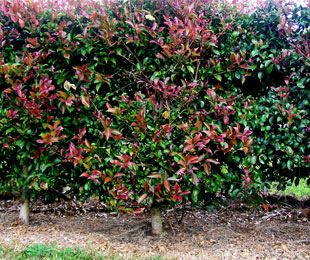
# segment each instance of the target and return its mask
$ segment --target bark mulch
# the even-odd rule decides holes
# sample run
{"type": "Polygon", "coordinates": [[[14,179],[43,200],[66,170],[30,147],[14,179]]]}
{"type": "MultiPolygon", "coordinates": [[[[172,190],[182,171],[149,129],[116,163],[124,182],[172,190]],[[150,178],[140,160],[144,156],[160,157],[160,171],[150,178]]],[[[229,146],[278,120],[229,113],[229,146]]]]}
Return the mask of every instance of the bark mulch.
{"type": "Polygon", "coordinates": [[[133,216],[105,212],[104,204],[96,201],[81,203],[70,201],[57,202],[48,205],[38,202],[32,204],[31,222],[30,226],[22,226],[17,224],[18,212],[18,202],[13,200],[0,200],[0,245],[20,248],[37,243],[53,243],[63,247],[82,247],[89,246],[95,249],[112,251],[125,258],[136,257],[147,259],[156,256],[162,256],[166,259],[269,259],[310,259],[310,223],[307,213],[309,201],[299,201],[292,198],[280,198],[270,197],[270,211],[266,212],[261,208],[256,209],[239,202],[232,202],[225,208],[220,208],[212,213],[202,210],[185,211],[183,222],[179,224],[173,210],[167,210],[164,214],[164,233],[158,237],[151,236],[150,216],[133,216]]]}

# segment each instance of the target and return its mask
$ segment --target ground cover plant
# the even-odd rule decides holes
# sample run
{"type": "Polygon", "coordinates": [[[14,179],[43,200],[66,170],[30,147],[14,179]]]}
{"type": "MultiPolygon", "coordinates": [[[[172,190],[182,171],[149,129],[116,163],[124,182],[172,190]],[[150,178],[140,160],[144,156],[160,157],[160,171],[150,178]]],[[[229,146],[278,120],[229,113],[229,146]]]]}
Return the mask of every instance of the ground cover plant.
{"type": "Polygon", "coordinates": [[[310,191],[309,186],[307,183],[307,179],[303,179],[297,185],[293,182],[289,182],[286,187],[285,190],[277,190],[278,184],[276,183],[271,185],[271,190],[270,188],[269,193],[273,194],[273,193],[277,194],[288,195],[301,199],[307,199],[310,195],[310,191]]]}
{"type": "Polygon", "coordinates": [[[137,215],[149,210],[153,217],[153,235],[162,233],[161,209],[191,202],[191,207],[200,206],[211,209],[219,203],[219,194],[242,197],[253,203],[263,203],[262,189],[272,180],[285,187],[287,180],[309,177],[309,95],[309,8],[281,2],[266,2],[251,12],[242,5],[229,5],[219,1],[139,1],[25,1],[5,0],[0,5],[1,90],[0,109],[0,151],[4,161],[1,165],[2,190],[19,192],[24,204],[21,211],[20,222],[29,223],[29,198],[44,197],[48,199],[61,196],[78,199],[95,198],[104,201],[107,209],[121,211],[137,215]]]}

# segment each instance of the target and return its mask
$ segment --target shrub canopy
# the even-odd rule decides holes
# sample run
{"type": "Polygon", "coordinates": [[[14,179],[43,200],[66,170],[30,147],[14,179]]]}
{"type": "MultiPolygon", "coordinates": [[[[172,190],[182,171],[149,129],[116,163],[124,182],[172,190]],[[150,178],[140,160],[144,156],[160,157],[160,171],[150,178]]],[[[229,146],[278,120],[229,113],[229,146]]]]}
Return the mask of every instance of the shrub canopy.
{"type": "Polygon", "coordinates": [[[240,5],[233,6],[217,1],[158,0],[154,1],[30,1],[4,0],[0,5],[0,84],[1,88],[0,111],[0,151],[5,161],[1,166],[4,189],[24,191],[34,197],[42,193],[51,198],[65,191],[79,198],[96,197],[105,201],[109,207],[141,214],[146,206],[158,205],[166,206],[189,200],[194,204],[210,205],[216,201],[216,195],[222,192],[234,196],[241,195],[247,198],[259,198],[259,190],[266,181],[277,180],[284,184],[289,179],[309,177],[309,75],[310,53],[309,38],[310,8],[290,4],[267,2],[250,13],[240,5]],[[137,201],[141,207],[137,209],[124,209],[127,200],[137,201]]]}

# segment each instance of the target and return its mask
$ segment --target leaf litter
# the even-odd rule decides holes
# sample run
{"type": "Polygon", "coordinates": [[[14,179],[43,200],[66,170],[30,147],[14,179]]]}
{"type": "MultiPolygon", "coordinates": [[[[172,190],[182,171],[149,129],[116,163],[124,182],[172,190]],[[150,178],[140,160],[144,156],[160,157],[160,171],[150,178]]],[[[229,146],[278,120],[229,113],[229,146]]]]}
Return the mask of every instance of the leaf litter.
{"type": "Polygon", "coordinates": [[[270,197],[268,213],[262,207],[256,208],[250,207],[239,201],[229,202],[227,206],[211,212],[200,209],[184,210],[183,220],[180,224],[174,210],[168,210],[163,213],[164,231],[162,235],[155,237],[151,235],[150,215],[140,216],[133,216],[120,213],[113,213],[107,212],[104,204],[94,200],[83,203],[71,201],[64,201],[47,204],[35,201],[32,205],[31,222],[30,226],[22,226],[17,224],[18,213],[18,202],[14,200],[0,200],[0,245],[21,248],[38,243],[53,243],[62,247],[84,247],[89,246],[100,251],[111,251],[125,258],[132,258],[148,259],[159,255],[167,259],[263,259],[310,259],[310,219],[307,213],[310,202],[270,197]]]}

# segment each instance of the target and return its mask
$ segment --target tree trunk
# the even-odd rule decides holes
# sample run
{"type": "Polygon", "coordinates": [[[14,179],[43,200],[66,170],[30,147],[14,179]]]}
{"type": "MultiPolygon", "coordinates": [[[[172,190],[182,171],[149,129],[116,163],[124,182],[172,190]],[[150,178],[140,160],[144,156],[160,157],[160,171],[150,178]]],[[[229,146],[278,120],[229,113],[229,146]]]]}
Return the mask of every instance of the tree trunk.
{"type": "Polygon", "coordinates": [[[152,224],[152,234],[155,235],[160,235],[162,232],[163,227],[162,226],[162,218],[161,209],[156,207],[153,207],[152,209],[151,207],[152,224]]]}
{"type": "Polygon", "coordinates": [[[19,217],[18,222],[20,224],[29,225],[29,198],[26,194],[26,197],[23,198],[21,204],[19,217]]]}
{"type": "MultiPolygon", "coordinates": [[[[21,198],[21,203],[20,212],[18,220],[19,225],[20,224],[29,225],[29,196],[28,192],[24,190],[22,193],[21,198]]],[[[26,166],[24,164],[23,167],[23,172],[27,177],[28,173],[28,170],[26,166]]]]}

